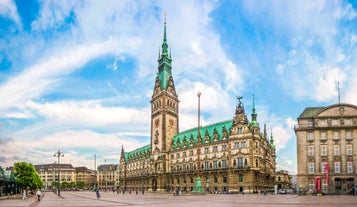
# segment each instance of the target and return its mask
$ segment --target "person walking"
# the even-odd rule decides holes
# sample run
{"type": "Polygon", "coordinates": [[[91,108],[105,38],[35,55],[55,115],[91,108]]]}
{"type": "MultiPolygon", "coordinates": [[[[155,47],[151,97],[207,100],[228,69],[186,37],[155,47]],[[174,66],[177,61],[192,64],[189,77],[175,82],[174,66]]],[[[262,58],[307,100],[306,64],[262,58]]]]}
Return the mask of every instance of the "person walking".
{"type": "Polygon", "coordinates": [[[25,189],[23,189],[23,200],[27,199],[27,193],[25,189]]]}
{"type": "Polygon", "coordinates": [[[40,189],[38,189],[36,193],[37,197],[37,200],[40,201],[41,194],[42,194],[40,189]]]}
{"type": "Polygon", "coordinates": [[[100,193],[98,189],[96,189],[96,193],[97,199],[100,199],[100,193]]]}

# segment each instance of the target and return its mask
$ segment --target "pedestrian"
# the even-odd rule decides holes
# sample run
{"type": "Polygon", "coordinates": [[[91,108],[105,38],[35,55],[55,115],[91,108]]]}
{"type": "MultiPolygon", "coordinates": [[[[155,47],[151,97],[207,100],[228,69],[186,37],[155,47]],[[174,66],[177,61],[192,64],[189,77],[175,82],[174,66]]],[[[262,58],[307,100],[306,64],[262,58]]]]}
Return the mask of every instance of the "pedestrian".
{"type": "Polygon", "coordinates": [[[37,200],[40,201],[41,194],[42,194],[40,189],[38,189],[36,193],[37,197],[37,200]]]}
{"type": "Polygon", "coordinates": [[[100,199],[100,193],[98,189],[96,189],[96,195],[97,199],[100,199]]]}
{"type": "Polygon", "coordinates": [[[27,193],[25,189],[23,189],[23,200],[27,199],[27,193]]]}

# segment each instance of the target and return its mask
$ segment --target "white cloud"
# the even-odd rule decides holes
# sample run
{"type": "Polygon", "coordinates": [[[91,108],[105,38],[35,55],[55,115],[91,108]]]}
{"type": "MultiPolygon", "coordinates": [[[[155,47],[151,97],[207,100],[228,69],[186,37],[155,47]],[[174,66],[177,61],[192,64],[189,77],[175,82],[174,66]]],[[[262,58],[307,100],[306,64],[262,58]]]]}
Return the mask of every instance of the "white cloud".
{"type": "Polygon", "coordinates": [[[49,121],[53,120],[57,123],[61,123],[62,125],[75,126],[79,124],[82,126],[91,127],[104,127],[108,125],[115,125],[124,124],[128,125],[134,123],[137,125],[140,125],[149,123],[150,115],[150,108],[145,108],[141,109],[126,107],[128,108],[120,107],[103,107],[99,101],[82,101],[84,102],[76,101],[59,102],[51,103],[43,103],[43,104],[30,101],[26,104],[28,108],[37,113],[42,117],[49,121]]]}
{"type": "Polygon", "coordinates": [[[16,4],[11,0],[0,0],[0,16],[4,16],[9,18],[13,20],[17,25],[21,27],[21,21],[17,11],[16,4]]]}
{"type": "Polygon", "coordinates": [[[121,44],[130,43],[131,39],[124,38],[120,42],[108,40],[101,43],[93,44],[80,45],[58,53],[53,54],[48,57],[43,57],[40,62],[26,69],[18,75],[10,79],[2,85],[0,87],[0,97],[8,97],[1,102],[0,106],[2,110],[10,108],[21,108],[25,101],[40,97],[56,88],[63,77],[79,69],[89,61],[104,55],[112,53],[117,50],[121,44]]]}
{"type": "Polygon", "coordinates": [[[93,168],[93,160],[94,154],[97,154],[98,159],[104,160],[104,158],[110,159],[109,163],[118,163],[120,155],[121,145],[124,145],[126,151],[132,150],[143,145],[141,142],[125,134],[108,134],[98,133],[88,130],[80,130],[76,131],[70,130],[50,134],[28,141],[28,139],[21,139],[17,138],[16,140],[0,146],[0,151],[3,156],[0,156],[0,162],[6,166],[12,166],[15,161],[20,160],[36,164],[53,163],[58,160],[52,155],[59,149],[66,155],[61,159],[61,163],[70,163],[74,166],[85,166],[93,168]]]}

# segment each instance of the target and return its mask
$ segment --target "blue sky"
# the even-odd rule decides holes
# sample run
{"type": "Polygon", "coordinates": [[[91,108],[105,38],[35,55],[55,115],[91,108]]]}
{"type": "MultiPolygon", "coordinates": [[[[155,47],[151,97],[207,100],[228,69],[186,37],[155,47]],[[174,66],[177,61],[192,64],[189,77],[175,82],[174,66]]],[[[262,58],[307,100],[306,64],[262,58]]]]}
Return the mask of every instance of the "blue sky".
{"type": "Polygon", "coordinates": [[[0,166],[9,166],[18,161],[25,161],[37,164],[52,163],[56,161],[52,154],[59,149],[65,154],[61,162],[94,168],[93,156],[97,155],[97,164],[118,163],[122,144],[128,152],[149,142],[150,124],[150,101],[157,69],[157,59],[163,36],[164,13],[167,12],[167,37],[173,60],[173,74],[180,101],[180,131],[194,127],[197,123],[197,92],[201,91],[202,125],[232,119],[237,101],[235,96],[242,96],[249,118],[252,107],[252,94],[254,94],[260,126],[267,125],[269,134],[272,130],[277,148],[277,168],[296,173],[296,139],[293,128],[297,118],[305,107],[330,105],[338,102],[337,82],[340,82],[341,100],[346,103],[357,104],[357,11],[357,3],[353,1],[316,0],[286,1],[257,1],[253,0],[231,1],[57,1],[24,1],[0,0],[0,166]]]}

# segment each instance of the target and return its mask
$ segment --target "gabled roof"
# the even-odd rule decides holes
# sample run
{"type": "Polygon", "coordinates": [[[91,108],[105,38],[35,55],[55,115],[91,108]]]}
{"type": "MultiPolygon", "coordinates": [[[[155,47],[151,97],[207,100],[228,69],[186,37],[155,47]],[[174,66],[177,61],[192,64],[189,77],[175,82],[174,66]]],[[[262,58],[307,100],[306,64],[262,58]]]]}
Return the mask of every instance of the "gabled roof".
{"type": "Polygon", "coordinates": [[[305,108],[305,109],[298,118],[299,119],[307,118],[311,118],[318,114],[320,112],[324,109],[326,108],[324,107],[309,107],[305,108]]]}
{"type": "Polygon", "coordinates": [[[140,158],[147,156],[149,156],[151,151],[151,145],[149,144],[150,145],[146,145],[142,147],[136,149],[130,152],[125,152],[124,154],[125,158],[125,162],[128,162],[130,158],[131,159],[135,159],[140,158]]]}
{"type": "MultiPolygon", "coordinates": [[[[230,121],[226,121],[220,122],[206,126],[202,127],[200,127],[200,132],[202,144],[205,142],[205,138],[206,132],[207,131],[210,137],[210,138],[209,142],[213,142],[214,138],[214,132],[216,128],[216,130],[218,134],[218,141],[222,141],[222,136],[223,128],[225,128],[228,133],[233,123],[230,119],[230,121]]],[[[186,147],[190,146],[190,139],[192,136],[194,144],[192,145],[197,145],[198,139],[197,141],[198,134],[198,130],[197,128],[193,128],[180,133],[174,136],[173,140],[174,148],[176,149],[177,147],[182,148],[184,145],[184,141],[186,137],[186,147]]]]}

